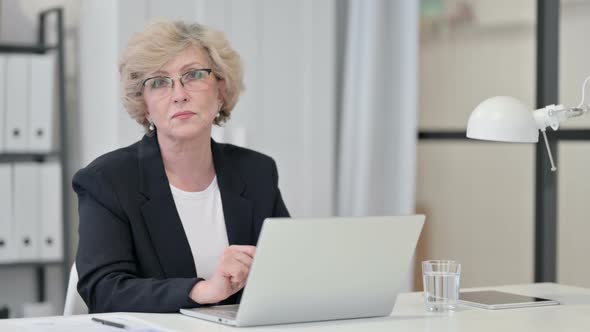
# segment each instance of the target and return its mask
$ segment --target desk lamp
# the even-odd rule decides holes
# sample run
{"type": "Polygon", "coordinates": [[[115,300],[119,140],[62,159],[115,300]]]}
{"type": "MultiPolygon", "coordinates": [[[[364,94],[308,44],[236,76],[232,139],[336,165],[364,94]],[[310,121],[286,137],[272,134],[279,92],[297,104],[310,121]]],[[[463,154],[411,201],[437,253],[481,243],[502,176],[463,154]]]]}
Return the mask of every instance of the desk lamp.
{"type": "Polygon", "coordinates": [[[549,156],[552,171],[557,171],[547,139],[546,128],[550,127],[555,131],[559,129],[559,125],[570,118],[580,116],[590,110],[590,106],[584,106],[585,90],[586,83],[590,80],[590,76],[584,80],[582,91],[582,99],[577,107],[567,108],[562,105],[549,105],[531,112],[529,108],[522,102],[515,98],[507,96],[498,96],[487,99],[479,104],[471,114],[468,121],[466,134],[467,138],[492,141],[526,143],[534,143],[538,142],[539,131],[542,133],[549,156]]]}

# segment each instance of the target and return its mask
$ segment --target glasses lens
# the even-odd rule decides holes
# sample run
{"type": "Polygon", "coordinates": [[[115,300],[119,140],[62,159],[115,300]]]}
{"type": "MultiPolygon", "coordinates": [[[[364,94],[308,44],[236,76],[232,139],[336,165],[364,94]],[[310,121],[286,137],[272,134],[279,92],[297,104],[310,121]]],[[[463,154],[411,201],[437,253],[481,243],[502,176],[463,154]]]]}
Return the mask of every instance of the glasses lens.
{"type": "Polygon", "coordinates": [[[144,86],[144,90],[145,94],[156,96],[159,96],[167,94],[171,90],[172,82],[170,78],[164,77],[155,77],[149,79],[145,81],[144,86]]]}
{"type": "Polygon", "coordinates": [[[196,69],[198,70],[192,70],[184,74],[181,79],[184,86],[188,89],[192,91],[197,91],[202,90],[207,88],[207,84],[206,80],[209,74],[207,70],[196,69]]]}

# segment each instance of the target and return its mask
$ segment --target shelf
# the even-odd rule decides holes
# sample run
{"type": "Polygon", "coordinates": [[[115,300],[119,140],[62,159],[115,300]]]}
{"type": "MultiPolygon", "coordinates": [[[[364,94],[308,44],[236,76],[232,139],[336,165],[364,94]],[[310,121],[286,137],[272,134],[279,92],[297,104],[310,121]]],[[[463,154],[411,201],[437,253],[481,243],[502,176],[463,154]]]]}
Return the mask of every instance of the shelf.
{"type": "MultiPolygon", "coordinates": [[[[18,267],[31,268],[35,270],[37,295],[37,302],[46,302],[46,267],[53,266],[61,266],[64,278],[64,289],[67,289],[69,272],[71,268],[69,245],[69,233],[70,207],[68,189],[70,185],[68,165],[68,151],[66,131],[68,127],[67,123],[65,69],[64,23],[63,10],[60,6],[42,11],[38,18],[38,30],[36,42],[28,44],[8,43],[0,43],[0,54],[5,53],[44,54],[51,50],[56,52],[57,105],[58,116],[56,128],[59,128],[59,136],[55,147],[56,151],[51,151],[42,153],[30,152],[15,153],[11,152],[4,153],[0,151],[0,163],[39,162],[57,159],[61,165],[61,182],[62,186],[61,193],[62,197],[61,208],[63,216],[62,226],[63,244],[63,258],[58,260],[41,261],[41,259],[30,261],[17,261],[0,263],[0,270],[18,267]],[[55,19],[55,42],[47,42],[47,19],[51,14],[55,19]]],[[[2,308],[0,308],[0,318],[2,315],[2,308]]]]}
{"type": "Polygon", "coordinates": [[[37,162],[42,162],[48,159],[55,158],[59,157],[59,152],[52,152],[48,153],[0,153],[0,163],[19,162],[30,162],[28,161],[37,162]]]}
{"type": "Polygon", "coordinates": [[[24,53],[43,54],[50,50],[54,50],[58,48],[54,46],[43,46],[37,45],[21,44],[23,45],[15,44],[0,44],[0,53],[24,53]]]}

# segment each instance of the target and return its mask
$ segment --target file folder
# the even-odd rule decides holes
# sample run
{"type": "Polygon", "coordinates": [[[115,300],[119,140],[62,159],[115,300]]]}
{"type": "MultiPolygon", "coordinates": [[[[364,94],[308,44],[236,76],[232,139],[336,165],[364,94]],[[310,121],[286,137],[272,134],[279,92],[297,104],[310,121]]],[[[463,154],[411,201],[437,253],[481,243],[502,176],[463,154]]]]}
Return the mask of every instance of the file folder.
{"type": "Polygon", "coordinates": [[[6,99],[5,108],[5,114],[4,151],[17,153],[26,151],[28,147],[27,142],[28,136],[29,106],[30,102],[29,85],[29,74],[30,64],[29,55],[20,55],[16,54],[7,56],[5,82],[5,95],[6,99]]]}
{"type": "Polygon", "coordinates": [[[12,234],[13,234],[13,219],[12,180],[12,164],[0,164],[0,263],[8,263],[12,262],[16,259],[15,244],[12,234]]]}
{"type": "Polygon", "coordinates": [[[6,56],[0,54],[0,154],[4,149],[4,134],[6,125],[5,122],[5,109],[6,99],[5,95],[6,83],[5,85],[6,77],[6,56]]]}
{"type": "Polygon", "coordinates": [[[16,256],[19,261],[31,261],[38,260],[40,252],[39,241],[40,226],[39,221],[39,198],[40,194],[39,187],[39,177],[38,164],[32,162],[14,163],[14,192],[13,196],[14,202],[14,239],[16,242],[16,256]]]}
{"type": "Polygon", "coordinates": [[[62,196],[61,192],[62,186],[61,165],[57,162],[53,161],[40,164],[40,203],[41,239],[41,259],[45,261],[60,261],[63,257],[63,237],[62,196]]]}
{"type": "Polygon", "coordinates": [[[37,55],[30,55],[30,70],[29,74],[30,90],[29,94],[30,104],[29,113],[30,123],[28,142],[29,147],[28,151],[39,153],[47,153],[53,150],[56,137],[54,128],[56,123],[55,100],[56,86],[55,67],[56,61],[55,54],[52,52],[47,54],[37,55]]]}

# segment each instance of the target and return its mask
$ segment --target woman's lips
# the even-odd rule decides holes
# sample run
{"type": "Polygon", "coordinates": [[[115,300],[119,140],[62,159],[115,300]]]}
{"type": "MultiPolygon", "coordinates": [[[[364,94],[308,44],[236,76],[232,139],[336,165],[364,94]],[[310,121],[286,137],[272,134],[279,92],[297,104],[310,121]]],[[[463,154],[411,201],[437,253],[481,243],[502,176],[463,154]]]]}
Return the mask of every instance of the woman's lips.
{"type": "Polygon", "coordinates": [[[186,119],[191,117],[195,115],[196,115],[196,113],[189,111],[180,111],[182,112],[178,112],[173,115],[173,118],[186,119]]]}

